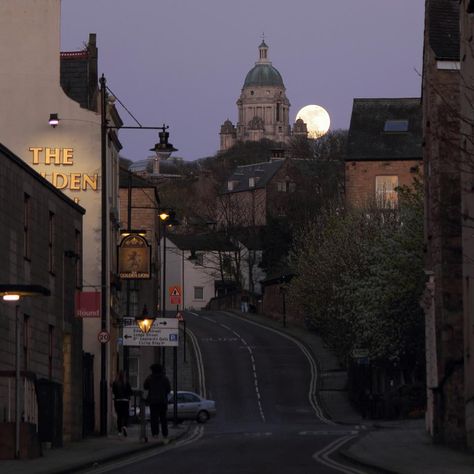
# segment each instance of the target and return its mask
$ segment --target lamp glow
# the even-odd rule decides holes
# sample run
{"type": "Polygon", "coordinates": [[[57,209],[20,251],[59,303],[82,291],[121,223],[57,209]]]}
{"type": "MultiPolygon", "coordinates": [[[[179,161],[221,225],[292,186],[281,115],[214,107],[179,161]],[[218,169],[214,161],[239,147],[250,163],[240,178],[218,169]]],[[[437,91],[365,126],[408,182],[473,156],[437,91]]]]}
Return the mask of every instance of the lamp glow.
{"type": "Polygon", "coordinates": [[[7,294],[3,295],[3,300],[8,301],[18,301],[20,299],[20,295],[18,294],[7,294]]]}
{"type": "Polygon", "coordinates": [[[49,125],[53,127],[54,129],[59,123],[59,118],[57,113],[51,113],[48,121],[49,125]]]}

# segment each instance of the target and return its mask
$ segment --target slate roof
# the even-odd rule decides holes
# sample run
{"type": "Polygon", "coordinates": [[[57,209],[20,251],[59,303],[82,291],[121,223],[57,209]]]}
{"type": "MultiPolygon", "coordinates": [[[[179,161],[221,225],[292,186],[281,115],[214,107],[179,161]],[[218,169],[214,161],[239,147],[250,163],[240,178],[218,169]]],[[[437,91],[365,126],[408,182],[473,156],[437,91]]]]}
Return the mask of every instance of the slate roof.
{"type": "Polygon", "coordinates": [[[92,33],[89,37],[89,42],[86,48],[82,51],[60,52],[60,84],[66,94],[72,99],[80,104],[84,108],[91,110],[96,110],[97,106],[96,100],[98,92],[97,61],[98,61],[96,42],[96,35],[92,33]]]}
{"type": "Polygon", "coordinates": [[[119,188],[126,188],[129,186],[130,174],[132,179],[131,185],[135,188],[157,188],[154,184],[148,180],[134,173],[130,173],[129,170],[121,166],[119,172],[119,188]]]}
{"type": "Polygon", "coordinates": [[[429,37],[429,43],[438,60],[447,60],[458,61],[460,56],[459,7],[459,0],[430,0],[427,5],[428,10],[427,14],[429,37]]]}
{"type": "Polygon", "coordinates": [[[276,160],[274,161],[264,162],[247,165],[238,166],[232,175],[227,180],[223,194],[227,193],[247,191],[257,189],[265,188],[277,171],[280,169],[284,162],[284,160],[276,160]],[[236,183],[231,191],[227,190],[227,181],[234,181],[236,183]],[[249,178],[253,177],[256,179],[254,188],[249,186],[249,178]]]}
{"type": "Polygon", "coordinates": [[[175,234],[167,233],[167,238],[177,246],[180,250],[205,251],[233,251],[237,249],[224,234],[219,233],[197,234],[175,234]]]}
{"type": "Polygon", "coordinates": [[[346,161],[369,161],[422,160],[422,121],[421,100],[417,98],[386,98],[370,99],[356,98],[353,103],[353,107],[348,139],[348,149],[346,161]],[[386,120],[408,121],[408,128],[406,132],[384,132],[386,120]]]}

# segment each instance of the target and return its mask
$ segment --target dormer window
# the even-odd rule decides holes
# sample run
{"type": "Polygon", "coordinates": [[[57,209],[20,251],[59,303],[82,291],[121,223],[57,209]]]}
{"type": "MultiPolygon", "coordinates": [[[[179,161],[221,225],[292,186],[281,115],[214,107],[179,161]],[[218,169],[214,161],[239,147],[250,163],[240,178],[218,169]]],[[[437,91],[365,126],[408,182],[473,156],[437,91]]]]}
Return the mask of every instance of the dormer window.
{"type": "Polygon", "coordinates": [[[408,120],[386,120],[384,127],[384,132],[389,133],[398,133],[407,132],[408,130],[408,120]]]}

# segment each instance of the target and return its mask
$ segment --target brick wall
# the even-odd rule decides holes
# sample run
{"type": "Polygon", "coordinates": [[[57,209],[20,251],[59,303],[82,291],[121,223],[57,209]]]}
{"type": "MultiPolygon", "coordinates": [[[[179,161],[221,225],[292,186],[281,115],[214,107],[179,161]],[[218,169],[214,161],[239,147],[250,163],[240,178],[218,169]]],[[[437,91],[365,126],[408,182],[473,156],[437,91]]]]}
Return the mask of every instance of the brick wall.
{"type": "Polygon", "coordinates": [[[417,169],[422,170],[422,161],[416,160],[411,160],[403,161],[354,161],[346,162],[345,169],[345,182],[346,202],[356,206],[360,206],[373,201],[375,198],[375,186],[376,176],[385,175],[398,176],[399,186],[412,184],[414,175],[417,169]]]}

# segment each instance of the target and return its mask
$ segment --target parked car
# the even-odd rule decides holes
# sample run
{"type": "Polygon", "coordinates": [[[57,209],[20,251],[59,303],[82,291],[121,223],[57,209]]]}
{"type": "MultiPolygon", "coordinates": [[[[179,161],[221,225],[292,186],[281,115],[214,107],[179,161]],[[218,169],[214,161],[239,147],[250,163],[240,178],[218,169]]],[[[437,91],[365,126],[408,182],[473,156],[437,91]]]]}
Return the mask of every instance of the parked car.
{"type": "MultiPolygon", "coordinates": [[[[215,401],[206,399],[193,392],[187,391],[177,391],[177,411],[178,419],[182,420],[186,419],[195,420],[199,423],[205,423],[212,416],[216,415],[216,410],[215,401]]],[[[174,395],[172,391],[168,398],[168,419],[174,419],[174,395]]],[[[150,419],[150,407],[146,405],[145,410],[146,420],[150,419]]],[[[139,409],[137,406],[136,416],[140,415],[139,409]]]]}

